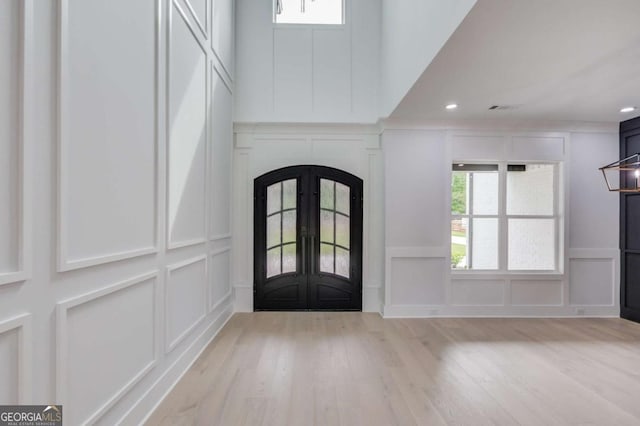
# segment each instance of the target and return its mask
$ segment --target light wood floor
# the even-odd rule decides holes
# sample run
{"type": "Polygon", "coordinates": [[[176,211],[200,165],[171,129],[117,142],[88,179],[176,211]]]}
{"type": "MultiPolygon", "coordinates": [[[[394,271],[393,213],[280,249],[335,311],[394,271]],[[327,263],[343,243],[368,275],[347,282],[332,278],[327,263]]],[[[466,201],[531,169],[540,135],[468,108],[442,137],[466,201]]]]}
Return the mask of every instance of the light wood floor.
{"type": "Polygon", "coordinates": [[[235,315],[224,328],[148,421],[148,425],[445,425],[635,425],[640,425],[640,325],[618,319],[410,319],[382,320],[378,314],[346,313],[253,313],[235,315]]]}

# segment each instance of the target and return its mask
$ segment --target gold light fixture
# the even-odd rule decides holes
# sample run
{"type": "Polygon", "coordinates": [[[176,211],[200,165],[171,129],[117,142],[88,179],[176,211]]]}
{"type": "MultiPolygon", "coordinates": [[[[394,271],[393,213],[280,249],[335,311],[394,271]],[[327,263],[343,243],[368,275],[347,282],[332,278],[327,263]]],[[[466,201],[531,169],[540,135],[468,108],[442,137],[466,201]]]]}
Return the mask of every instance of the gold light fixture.
{"type": "Polygon", "coordinates": [[[640,153],[636,153],[623,159],[599,168],[602,172],[609,191],[624,193],[629,193],[640,192],[640,153]]]}

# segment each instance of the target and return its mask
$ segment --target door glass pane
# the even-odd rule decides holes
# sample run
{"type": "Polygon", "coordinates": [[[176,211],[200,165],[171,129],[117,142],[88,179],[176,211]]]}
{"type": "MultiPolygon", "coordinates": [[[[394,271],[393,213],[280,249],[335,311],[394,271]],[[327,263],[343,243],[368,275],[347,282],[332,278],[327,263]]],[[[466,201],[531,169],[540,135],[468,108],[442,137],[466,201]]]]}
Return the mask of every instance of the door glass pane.
{"type": "Polygon", "coordinates": [[[296,179],[292,179],[283,182],[283,209],[289,209],[296,208],[296,203],[297,183],[296,179]]]}
{"type": "Polygon", "coordinates": [[[277,213],[267,218],[267,248],[272,247],[281,243],[281,214],[277,213]]]}
{"type": "Polygon", "coordinates": [[[512,166],[507,173],[507,215],[554,215],[554,165],[550,164],[526,164],[519,167],[512,166]]]}
{"type": "Polygon", "coordinates": [[[349,255],[350,255],[349,251],[338,247],[336,247],[336,274],[348,278],[350,277],[349,271],[350,267],[350,260],[349,255]]]}
{"type": "Polygon", "coordinates": [[[333,246],[329,244],[322,243],[320,249],[320,271],[323,272],[334,273],[334,259],[333,246]]]}
{"type": "Polygon", "coordinates": [[[335,214],[336,224],[335,222],[336,230],[336,244],[337,244],[346,248],[350,248],[350,219],[347,217],[340,214],[335,214]]]}
{"type": "Polygon", "coordinates": [[[472,250],[471,263],[470,267],[475,270],[493,270],[498,269],[498,218],[474,218],[472,230],[472,250]]]}
{"type": "Polygon", "coordinates": [[[323,242],[334,243],[334,213],[330,211],[322,210],[320,212],[320,221],[321,219],[320,228],[320,240],[323,242]]]}
{"type": "Polygon", "coordinates": [[[508,219],[508,268],[511,270],[556,270],[555,235],[555,219],[508,219]]]}
{"type": "Polygon", "coordinates": [[[267,215],[281,210],[281,192],[282,186],[280,181],[267,187],[267,215]]]}
{"type": "Polygon", "coordinates": [[[282,273],[290,273],[296,271],[296,244],[295,243],[291,244],[283,245],[282,268],[282,273]]]}
{"type": "Polygon", "coordinates": [[[320,190],[321,208],[333,210],[334,208],[334,182],[330,180],[322,179],[320,181],[320,190]]]}
{"type": "Polygon", "coordinates": [[[296,242],[296,211],[294,210],[292,211],[287,211],[283,213],[282,234],[282,243],[292,242],[296,242]]]}
{"type": "Polygon", "coordinates": [[[336,192],[336,211],[340,212],[348,216],[350,215],[350,188],[347,186],[336,182],[336,186],[335,190],[336,192]]]}
{"type": "Polygon", "coordinates": [[[277,247],[267,251],[267,274],[266,272],[267,278],[272,277],[281,273],[281,247],[277,247]]]}

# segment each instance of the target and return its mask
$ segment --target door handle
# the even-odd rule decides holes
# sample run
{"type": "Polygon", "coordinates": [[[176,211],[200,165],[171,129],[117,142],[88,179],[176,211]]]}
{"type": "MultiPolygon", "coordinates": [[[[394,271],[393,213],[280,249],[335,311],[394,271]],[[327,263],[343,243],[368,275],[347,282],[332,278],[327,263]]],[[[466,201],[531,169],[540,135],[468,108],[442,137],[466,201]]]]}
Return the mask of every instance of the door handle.
{"type": "Polygon", "coordinates": [[[306,274],[306,263],[307,259],[306,252],[306,237],[301,235],[300,239],[301,251],[301,273],[302,275],[306,274]]]}
{"type": "Polygon", "coordinates": [[[315,235],[311,235],[310,238],[310,250],[309,248],[311,264],[310,267],[310,273],[314,275],[316,267],[315,262],[315,235]]]}

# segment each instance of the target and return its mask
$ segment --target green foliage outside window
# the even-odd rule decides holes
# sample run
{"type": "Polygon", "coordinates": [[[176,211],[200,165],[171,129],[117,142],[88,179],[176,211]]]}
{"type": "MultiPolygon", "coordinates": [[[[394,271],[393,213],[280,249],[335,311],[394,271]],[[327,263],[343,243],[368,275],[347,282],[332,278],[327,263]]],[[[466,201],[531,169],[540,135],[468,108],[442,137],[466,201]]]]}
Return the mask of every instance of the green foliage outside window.
{"type": "Polygon", "coordinates": [[[466,206],[466,200],[467,184],[466,173],[458,173],[454,172],[452,178],[451,202],[452,214],[466,214],[467,211],[466,206]]]}

